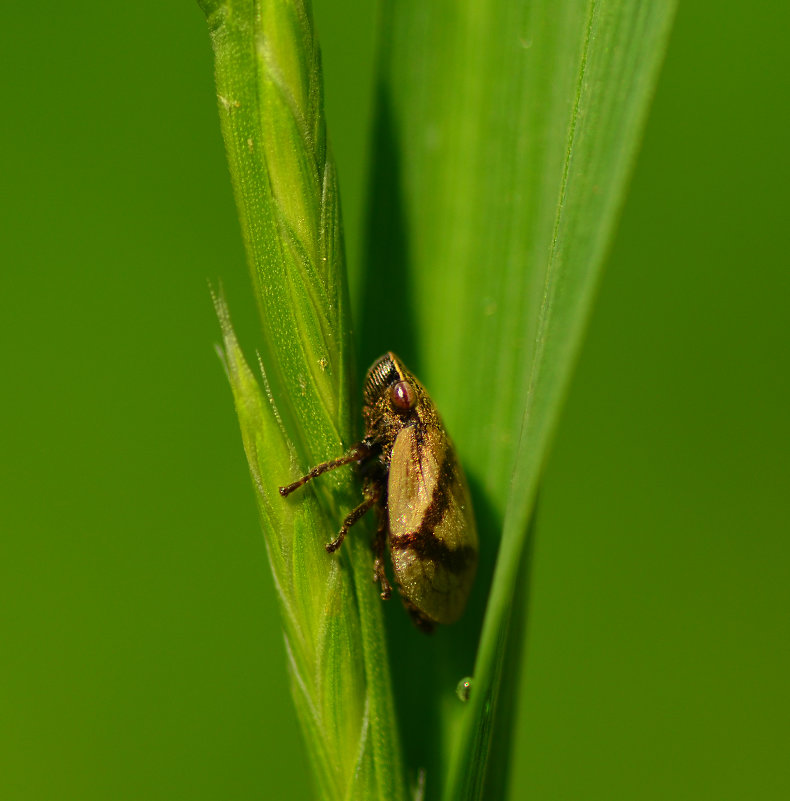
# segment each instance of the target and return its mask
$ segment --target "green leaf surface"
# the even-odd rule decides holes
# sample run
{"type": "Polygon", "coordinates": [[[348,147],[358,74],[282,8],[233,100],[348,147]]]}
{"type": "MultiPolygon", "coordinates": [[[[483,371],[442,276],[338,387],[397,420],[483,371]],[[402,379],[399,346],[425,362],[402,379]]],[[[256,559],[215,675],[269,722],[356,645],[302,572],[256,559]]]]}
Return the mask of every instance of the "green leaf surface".
{"type": "MultiPolygon", "coordinates": [[[[384,5],[367,264],[361,271],[361,351],[366,364],[390,348],[400,353],[432,392],[467,468],[481,530],[481,574],[464,623],[422,640],[402,615],[392,618],[393,661],[410,777],[432,798],[502,798],[506,791],[507,757],[528,585],[528,532],[543,467],[626,185],[674,10],[673,2],[506,3],[408,1],[384,5]],[[472,673],[471,692],[465,705],[455,695],[457,682],[472,673]]],[[[246,1],[205,4],[215,49],[220,116],[263,327],[261,357],[266,398],[240,354],[223,302],[218,303],[228,367],[281,604],[296,703],[322,798],[402,798],[404,793],[380,604],[370,582],[370,554],[365,537],[350,537],[339,561],[325,558],[319,544],[332,538],[341,515],[355,503],[350,478],[334,474],[285,503],[275,486],[344,451],[353,440],[351,343],[336,177],[327,149],[322,107],[320,58],[308,6],[283,0],[262,4],[246,1]]]]}
{"type": "Polygon", "coordinates": [[[489,753],[508,751],[508,733],[497,725],[497,704],[514,704],[514,683],[499,679],[524,626],[510,628],[511,610],[524,604],[529,579],[523,572],[525,544],[540,479],[634,158],[673,16],[673,0],[511,3],[506,0],[425,3],[408,0],[385,5],[369,251],[372,268],[364,276],[362,351],[368,360],[386,348],[397,349],[428,386],[453,436],[471,482],[481,530],[481,585],[494,573],[481,633],[482,589],[478,589],[462,631],[447,635],[442,654],[451,654],[426,680],[429,711],[409,708],[404,721],[410,767],[427,766],[429,795],[442,783],[446,800],[501,797],[505,782],[497,781],[496,796],[486,792],[489,753]],[[450,695],[476,650],[471,698],[465,705],[451,702],[450,695]],[[418,714],[435,714],[442,720],[437,736],[420,738],[418,714]]]}
{"type": "Polygon", "coordinates": [[[218,106],[240,221],[262,325],[260,349],[261,382],[255,378],[237,342],[224,299],[215,301],[225,341],[222,353],[233,393],[281,609],[294,698],[311,760],[318,796],[323,799],[403,799],[405,795],[379,598],[372,582],[372,556],[365,537],[351,537],[338,555],[327,555],[323,545],[334,538],[344,514],[360,501],[349,470],[335,472],[284,500],[277,490],[320,462],[343,454],[353,442],[351,390],[354,375],[336,172],[326,144],[319,54],[309,4],[291,0],[206,2],[201,5],[206,13],[214,49],[218,106]]]}

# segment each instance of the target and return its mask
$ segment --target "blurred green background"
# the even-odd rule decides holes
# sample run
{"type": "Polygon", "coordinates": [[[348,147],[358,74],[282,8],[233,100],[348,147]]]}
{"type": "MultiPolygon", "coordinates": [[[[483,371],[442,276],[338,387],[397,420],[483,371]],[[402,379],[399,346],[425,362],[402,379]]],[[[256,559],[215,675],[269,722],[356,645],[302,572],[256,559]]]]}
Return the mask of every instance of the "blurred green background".
{"type": "MultiPolygon", "coordinates": [[[[309,778],[287,687],[284,654],[269,573],[229,389],[212,346],[220,339],[207,284],[222,281],[247,352],[256,346],[256,321],[217,121],[210,47],[202,15],[194,4],[77,2],[4,8],[2,46],[0,345],[3,377],[0,413],[0,788],[1,799],[190,799],[309,798],[309,778]]],[[[682,2],[636,171],[545,480],[538,524],[522,690],[514,748],[513,799],[790,798],[790,515],[787,207],[790,59],[785,38],[790,8],[769,2],[751,4],[682,2]]],[[[329,129],[340,170],[349,260],[361,258],[368,123],[373,82],[375,8],[316,0],[315,11],[324,54],[329,129]]]]}

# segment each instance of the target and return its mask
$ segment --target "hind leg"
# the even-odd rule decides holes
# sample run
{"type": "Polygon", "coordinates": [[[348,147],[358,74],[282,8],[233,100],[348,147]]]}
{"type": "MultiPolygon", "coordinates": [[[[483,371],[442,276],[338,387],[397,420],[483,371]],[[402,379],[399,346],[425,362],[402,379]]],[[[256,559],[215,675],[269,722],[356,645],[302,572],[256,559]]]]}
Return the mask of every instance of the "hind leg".
{"type": "Polygon", "coordinates": [[[378,520],[378,525],[376,534],[373,543],[373,547],[375,558],[374,562],[373,581],[379,583],[381,588],[380,597],[384,600],[388,600],[391,596],[391,586],[387,578],[385,567],[384,552],[386,548],[386,537],[388,529],[388,515],[386,507],[377,506],[378,520]]]}

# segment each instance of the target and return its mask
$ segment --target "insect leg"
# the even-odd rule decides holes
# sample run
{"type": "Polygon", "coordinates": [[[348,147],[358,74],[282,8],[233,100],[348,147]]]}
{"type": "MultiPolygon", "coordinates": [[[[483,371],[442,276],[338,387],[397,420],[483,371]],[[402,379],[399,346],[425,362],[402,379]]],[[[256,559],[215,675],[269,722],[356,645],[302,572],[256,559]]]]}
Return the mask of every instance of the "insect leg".
{"type": "Polygon", "coordinates": [[[422,631],[427,634],[431,634],[435,629],[436,623],[426,615],[412,602],[402,595],[402,599],[405,607],[415,625],[422,631]]]}
{"type": "Polygon", "coordinates": [[[388,528],[388,518],[386,508],[377,507],[378,515],[378,526],[373,545],[375,556],[374,564],[373,581],[379,581],[381,589],[380,596],[383,600],[388,600],[391,596],[391,586],[387,578],[384,563],[384,552],[386,545],[386,536],[388,528]]]}
{"type": "Polygon", "coordinates": [[[359,442],[350,449],[347,453],[342,456],[315,466],[304,476],[293,483],[283,487],[279,487],[279,492],[281,496],[286,497],[309,481],[325,472],[361,459],[368,455],[370,451],[370,447],[365,442],[359,442]]]}
{"type": "Polygon", "coordinates": [[[336,539],[326,545],[327,552],[332,553],[340,547],[349,529],[364,516],[364,514],[376,504],[380,496],[380,489],[374,486],[369,493],[366,492],[365,500],[347,515],[340,530],[336,539]]]}

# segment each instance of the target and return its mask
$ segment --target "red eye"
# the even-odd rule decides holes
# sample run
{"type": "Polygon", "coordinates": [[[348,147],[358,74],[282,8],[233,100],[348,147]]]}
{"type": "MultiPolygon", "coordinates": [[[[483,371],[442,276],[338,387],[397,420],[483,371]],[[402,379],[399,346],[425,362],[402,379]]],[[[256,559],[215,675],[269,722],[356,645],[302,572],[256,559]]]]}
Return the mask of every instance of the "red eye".
{"type": "Polygon", "coordinates": [[[405,381],[400,381],[393,385],[390,390],[390,394],[393,405],[399,409],[404,411],[412,409],[415,405],[417,399],[415,391],[411,384],[405,381]]]}

